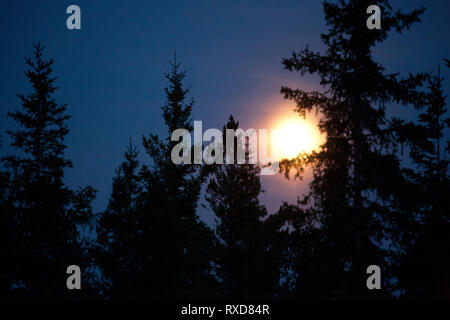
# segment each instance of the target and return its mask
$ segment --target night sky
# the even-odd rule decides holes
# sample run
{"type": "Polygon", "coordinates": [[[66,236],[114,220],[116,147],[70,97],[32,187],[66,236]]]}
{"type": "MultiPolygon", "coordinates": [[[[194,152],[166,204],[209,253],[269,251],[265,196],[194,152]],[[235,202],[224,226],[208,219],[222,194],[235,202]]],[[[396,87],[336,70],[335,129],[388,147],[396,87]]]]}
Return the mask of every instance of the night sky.
{"type": "MultiPolygon", "coordinates": [[[[66,171],[66,182],[73,187],[91,185],[99,191],[93,207],[97,211],[104,210],[109,196],[114,169],[118,166],[130,136],[141,151],[141,158],[148,162],[141,145],[142,136],[151,132],[166,135],[160,107],[164,102],[163,89],[167,84],[162,73],[169,71],[169,61],[175,53],[187,71],[186,84],[190,85],[195,102],[193,119],[203,121],[203,128],[222,128],[230,114],[234,115],[243,128],[270,128],[275,118],[293,113],[294,104],[284,101],[279,91],[282,84],[305,89],[319,88],[317,79],[313,77],[300,78],[297,74],[283,70],[281,59],[308,45],[314,50],[321,50],[320,34],[326,31],[322,9],[322,1],[102,1],[0,1],[0,38],[2,39],[0,93],[1,98],[0,117],[2,152],[11,152],[5,130],[14,128],[14,123],[5,114],[21,106],[15,93],[29,93],[30,89],[23,72],[26,68],[23,58],[32,54],[32,42],[39,41],[46,47],[45,58],[55,59],[54,69],[60,88],[55,95],[58,103],[69,103],[70,133],[65,142],[68,146],[66,154],[74,163],[74,168],[66,171]],[[82,30],[70,32],[66,27],[66,8],[72,4],[80,5],[82,30]]],[[[375,58],[385,66],[388,72],[410,73],[435,70],[440,62],[445,92],[449,92],[450,73],[443,63],[442,58],[450,58],[450,1],[426,1],[407,0],[390,2],[395,9],[410,10],[423,4],[428,8],[421,23],[417,23],[403,35],[394,34],[374,51],[375,58]]],[[[305,182],[288,181],[278,175],[261,177],[266,193],[262,199],[272,213],[284,200],[293,201],[307,186],[305,182]]],[[[408,118],[413,116],[399,107],[391,112],[408,118]]],[[[207,222],[211,222],[206,210],[201,208],[201,215],[207,222]]]]}

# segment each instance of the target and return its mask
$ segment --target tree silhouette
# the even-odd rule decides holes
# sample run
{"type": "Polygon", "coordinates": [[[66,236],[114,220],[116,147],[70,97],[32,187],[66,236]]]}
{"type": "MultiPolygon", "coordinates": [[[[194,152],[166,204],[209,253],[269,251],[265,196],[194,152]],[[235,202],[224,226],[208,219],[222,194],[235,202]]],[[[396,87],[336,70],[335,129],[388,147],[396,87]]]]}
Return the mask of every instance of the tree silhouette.
{"type": "Polygon", "coordinates": [[[212,242],[212,234],[210,229],[200,220],[196,213],[197,203],[200,195],[201,179],[196,166],[185,164],[173,164],[171,157],[171,151],[177,142],[171,141],[171,133],[180,127],[192,131],[192,121],[191,116],[193,100],[186,102],[189,90],[183,87],[185,72],[180,70],[180,64],[175,60],[171,62],[172,70],[166,76],[170,84],[165,90],[167,102],[162,108],[164,118],[168,131],[168,135],[165,142],[161,141],[158,136],[151,134],[143,139],[143,145],[152,162],[151,167],[143,167],[142,174],[145,187],[144,191],[145,225],[152,231],[146,234],[146,241],[154,246],[151,258],[145,271],[152,284],[152,295],[159,297],[195,298],[204,297],[211,297],[210,289],[214,282],[210,271],[211,267],[210,254],[212,242]]]}
{"type": "Polygon", "coordinates": [[[410,213],[402,241],[404,255],[401,262],[399,273],[400,287],[405,289],[404,293],[406,297],[449,298],[450,280],[450,216],[449,212],[450,204],[449,200],[450,188],[448,176],[448,169],[449,161],[445,158],[446,151],[442,149],[443,131],[450,126],[450,118],[444,118],[446,114],[445,99],[442,86],[443,80],[439,74],[430,76],[428,83],[428,91],[424,111],[419,115],[420,125],[419,129],[412,137],[411,149],[410,153],[416,167],[405,172],[414,188],[409,188],[408,201],[410,213]]]}
{"type": "Polygon", "coordinates": [[[145,253],[137,251],[142,248],[137,245],[141,234],[140,223],[142,219],[139,202],[139,200],[142,195],[142,185],[139,171],[138,150],[132,145],[131,140],[124,154],[124,160],[116,171],[116,175],[113,180],[112,192],[107,209],[100,218],[97,228],[98,246],[95,251],[95,256],[99,266],[101,267],[103,277],[102,286],[105,291],[105,295],[109,297],[118,298],[133,297],[136,286],[140,285],[134,277],[136,270],[139,270],[141,262],[140,256],[145,253]]]}
{"type": "MultiPolygon", "coordinates": [[[[216,244],[215,262],[217,275],[221,281],[222,295],[226,298],[242,299],[273,298],[279,286],[283,252],[281,246],[278,221],[273,217],[269,216],[264,206],[260,205],[258,197],[263,192],[259,176],[260,168],[255,164],[249,164],[249,151],[245,150],[246,158],[246,163],[237,165],[237,148],[248,148],[248,143],[243,145],[238,137],[234,137],[234,164],[215,165],[209,172],[209,179],[206,189],[206,199],[217,218],[216,234],[217,238],[216,244]]],[[[226,136],[226,129],[237,130],[239,125],[231,115],[223,131],[223,136],[226,136]]],[[[224,156],[226,156],[226,142],[224,148],[224,156]]]]}
{"type": "Polygon", "coordinates": [[[69,297],[77,294],[66,289],[66,268],[73,264],[84,267],[87,261],[78,238],[80,225],[90,219],[92,213],[90,203],[96,192],[90,187],[73,191],[64,184],[64,170],[72,166],[72,162],[64,157],[65,146],[63,141],[68,132],[67,121],[69,117],[66,113],[68,105],[58,105],[52,96],[56,89],[52,75],[53,60],[46,61],[42,58],[43,48],[38,42],[34,47],[33,59],[25,59],[29,68],[25,73],[34,91],[28,95],[18,94],[22,104],[22,109],[7,114],[19,124],[18,130],[8,132],[12,140],[11,145],[20,151],[19,155],[8,155],[2,158],[10,179],[3,179],[2,187],[7,189],[2,198],[2,220],[0,224],[8,229],[3,236],[5,245],[2,249],[2,284],[8,296],[50,298],[69,297]]]}
{"type": "Polygon", "coordinates": [[[312,166],[314,178],[311,184],[311,191],[302,201],[291,221],[296,227],[293,236],[307,239],[305,243],[312,244],[313,248],[307,248],[299,244],[295,247],[294,262],[297,284],[294,289],[296,296],[343,297],[362,298],[385,294],[390,288],[389,262],[387,258],[394,243],[388,228],[392,217],[402,213],[395,206],[396,190],[403,182],[397,148],[398,143],[393,132],[399,129],[386,114],[386,104],[393,102],[400,104],[418,106],[421,101],[421,96],[417,89],[426,77],[424,73],[399,80],[398,74],[387,74],[384,68],[372,59],[372,48],[387,38],[388,34],[393,31],[401,32],[419,19],[424,9],[415,10],[409,13],[394,12],[387,1],[378,1],[382,14],[382,29],[370,30],[365,27],[367,17],[366,8],[373,3],[369,1],[340,1],[336,4],[325,2],[324,9],[328,32],[321,37],[326,49],[324,53],[312,52],[309,48],[293,53],[291,58],[282,60],[286,69],[304,74],[317,74],[325,91],[307,91],[282,87],[281,92],[286,98],[296,102],[298,112],[302,115],[314,109],[321,114],[320,129],[328,138],[319,151],[308,156],[284,161],[280,169],[285,172],[295,167],[312,166]],[[374,264],[382,267],[385,290],[368,291],[366,287],[366,267],[374,264]]]}

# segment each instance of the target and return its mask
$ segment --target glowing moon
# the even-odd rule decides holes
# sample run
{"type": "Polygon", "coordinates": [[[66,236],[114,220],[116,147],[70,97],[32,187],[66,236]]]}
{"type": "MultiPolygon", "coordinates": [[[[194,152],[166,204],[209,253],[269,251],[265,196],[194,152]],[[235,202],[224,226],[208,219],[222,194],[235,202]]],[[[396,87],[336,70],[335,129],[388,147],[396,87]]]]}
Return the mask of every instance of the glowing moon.
{"type": "Polygon", "coordinates": [[[306,120],[299,117],[293,117],[281,121],[277,127],[277,131],[275,137],[275,146],[279,158],[282,159],[287,158],[289,159],[297,157],[300,153],[304,152],[309,153],[318,148],[322,142],[322,138],[319,130],[315,125],[310,123],[306,120]]]}

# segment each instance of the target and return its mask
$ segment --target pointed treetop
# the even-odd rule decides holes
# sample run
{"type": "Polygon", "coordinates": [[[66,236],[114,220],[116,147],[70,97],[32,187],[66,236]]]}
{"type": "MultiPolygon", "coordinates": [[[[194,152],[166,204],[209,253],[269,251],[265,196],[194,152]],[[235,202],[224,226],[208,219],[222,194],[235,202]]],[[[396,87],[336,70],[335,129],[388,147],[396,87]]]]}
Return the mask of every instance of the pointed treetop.
{"type": "Polygon", "coordinates": [[[239,121],[235,121],[234,117],[231,114],[229,117],[228,123],[227,121],[226,128],[224,129],[232,129],[236,130],[239,126],[239,121]]]}

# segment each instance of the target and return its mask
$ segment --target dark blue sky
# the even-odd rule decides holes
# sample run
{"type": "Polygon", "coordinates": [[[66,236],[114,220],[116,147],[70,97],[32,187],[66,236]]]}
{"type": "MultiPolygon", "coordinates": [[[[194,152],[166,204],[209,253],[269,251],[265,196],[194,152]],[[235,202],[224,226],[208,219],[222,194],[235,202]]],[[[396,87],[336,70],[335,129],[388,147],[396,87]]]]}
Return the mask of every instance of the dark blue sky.
{"type": "MultiPolygon", "coordinates": [[[[22,71],[26,69],[22,58],[31,54],[33,42],[39,40],[46,48],[45,55],[55,59],[55,71],[60,89],[57,94],[58,101],[69,105],[71,131],[66,141],[68,146],[67,155],[74,161],[74,169],[66,171],[67,182],[73,186],[92,184],[100,192],[94,204],[95,210],[103,210],[109,195],[114,168],[119,164],[129,136],[140,146],[142,135],[150,132],[165,133],[160,108],[164,101],[163,89],[166,85],[163,73],[169,70],[168,62],[176,50],[178,58],[188,71],[187,84],[192,85],[192,94],[196,101],[193,114],[195,120],[203,120],[205,127],[222,127],[230,113],[236,116],[243,127],[267,128],[274,117],[291,112],[293,105],[284,101],[279,94],[281,84],[307,88],[318,88],[315,77],[301,78],[282,69],[281,60],[295,50],[304,48],[308,44],[312,49],[321,50],[320,33],[325,31],[321,1],[133,1],[72,1],[22,1],[2,0],[0,6],[0,36],[2,40],[0,91],[1,96],[0,125],[4,152],[9,150],[4,130],[13,126],[5,113],[20,107],[14,92],[29,92],[27,81],[22,71]],[[72,4],[80,5],[82,16],[82,30],[70,32],[66,27],[66,7],[72,4]]],[[[375,57],[391,72],[403,73],[435,70],[444,57],[450,58],[450,1],[390,1],[394,8],[408,10],[424,4],[428,8],[422,23],[414,25],[410,31],[401,35],[394,35],[375,50],[375,57]]],[[[263,201],[274,211],[284,198],[292,202],[304,187],[304,183],[283,181],[280,177],[262,177],[266,191],[263,201]]],[[[449,88],[450,72],[442,66],[446,92],[449,88]]]]}

